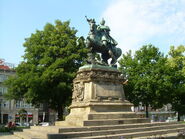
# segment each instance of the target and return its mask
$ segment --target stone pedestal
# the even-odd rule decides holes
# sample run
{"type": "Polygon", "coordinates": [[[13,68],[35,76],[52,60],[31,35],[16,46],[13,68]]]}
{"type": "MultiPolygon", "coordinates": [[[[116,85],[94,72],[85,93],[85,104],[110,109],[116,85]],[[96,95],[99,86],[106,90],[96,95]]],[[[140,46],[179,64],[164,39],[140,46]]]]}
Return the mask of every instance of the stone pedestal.
{"type": "Polygon", "coordinates": [[[126,100],[125,101],[125,97],[123,87],[124,78],[122,77],[120,72],[117,69],[109,67],[97,65],[86,65],[82,67],[81,67],[78,72],[76,77],[73,82],[73,90],[72,103],[70,107],[70,114],[66,117],[65,124],[69,125],[80,126],[84,126],[83,121],[88,120],[94,120],[91,118],[93,114],[99,114],[100,118],[102,113],[106,119],[106,114],[108,115],[112,113],[116,114],[117,113],[131,112],[131,108],[132,104],[126,100]]]}

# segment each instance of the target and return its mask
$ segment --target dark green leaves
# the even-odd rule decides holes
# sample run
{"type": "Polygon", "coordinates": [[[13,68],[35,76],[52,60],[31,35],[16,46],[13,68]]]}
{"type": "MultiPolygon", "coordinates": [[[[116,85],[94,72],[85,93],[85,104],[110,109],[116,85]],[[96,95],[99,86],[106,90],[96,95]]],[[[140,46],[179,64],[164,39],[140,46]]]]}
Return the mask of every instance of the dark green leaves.
{"type": "Polygon", "coordinates": [[[149,105],[155,108],[161,107],[163,104],[167,103],[167,99],[166,97],[168,89],[168,88],[171,84],[169,83],[169,79],[167,73],[168,69],[166,65],[167,58],[163,56],[163,54],[155,47],[151,45],[145,45],[147,46],[143,46],[140,50],[136,51],[134,55],[133,56],[130,50],[127,54],[123,55],[123,57],[120,61],[120,69],[128,79],[128,85],[125,86],[125,90],[127,98],[136,105],[137,105],[141,102],[144,106],[149,105]]]}
{"type": "Polygon", "coordinates": [[[11,98],[23,98],[28,101],[36,105],[40,103],[48,103],[50,108],[57,109],[64,107],[69,101],[71,96],[72,90],[72,81],[74,78],[78,69],[82,64],[86,55],[87,50],[85,49],[83,45],[76,46],[76,33],[77,31],[69,26],[70,21],[63,22],[56,20],[54,25],[47,23],[43,30],[38,30],[34,33],[28,38],[26,40],[24,44],[25,50],[24,61],[16,68],[16,72],[17,76],[7,82],[10,88],[7,97],[11,98]]]}

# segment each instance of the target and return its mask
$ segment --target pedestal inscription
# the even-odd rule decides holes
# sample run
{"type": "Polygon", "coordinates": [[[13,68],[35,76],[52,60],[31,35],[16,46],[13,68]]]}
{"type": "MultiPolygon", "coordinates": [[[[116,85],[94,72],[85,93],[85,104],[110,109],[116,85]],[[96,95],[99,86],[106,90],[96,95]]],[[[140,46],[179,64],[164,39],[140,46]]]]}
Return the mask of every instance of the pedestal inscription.
{"type": "Polygon", "coordinates": [[[124,99],[124,96],[122,95],[125,95],[121,93],[123,93],[123,89],[122,85],[111,83],[96,83],[98,84],[94,84],[93,89],[94,87],[95,98],[103,100],[109,99],[107,100],[120,100],[124,99]]]}

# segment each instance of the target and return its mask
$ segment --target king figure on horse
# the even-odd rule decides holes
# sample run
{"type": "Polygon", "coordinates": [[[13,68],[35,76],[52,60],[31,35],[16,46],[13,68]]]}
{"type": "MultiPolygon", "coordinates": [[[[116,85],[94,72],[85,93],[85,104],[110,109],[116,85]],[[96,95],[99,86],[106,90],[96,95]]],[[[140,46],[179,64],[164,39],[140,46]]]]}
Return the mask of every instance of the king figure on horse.
{"type": "Polygon", "coordinates": [[[108,65],[115,67],[116,65],[117,59],[121,56],[122,52],[120,48],[116,48],[116,46],[118,43],[110,36],[109,31],[110,33],[110,28],[107,26],[105,26],[105,21],[103,18],[99,25],[96,25],[96,23],[94,19],[88,19],[86,16],[86,19],[90,26],[90,30],[88,35],[86,39],[85,39],[82,37],[81,37],[77,40],[82,39],[83,39],[86,46],[89,49],[88,58],[87,62],[90,64],[95,64],[108,65]],[[100,53],[101,55],[101,61],[96,61],[95,56],[96,53],[100,53]],[[111,61],[110,64],[108,63],[108,59],[110,59],[111,57],[111,61]]]}

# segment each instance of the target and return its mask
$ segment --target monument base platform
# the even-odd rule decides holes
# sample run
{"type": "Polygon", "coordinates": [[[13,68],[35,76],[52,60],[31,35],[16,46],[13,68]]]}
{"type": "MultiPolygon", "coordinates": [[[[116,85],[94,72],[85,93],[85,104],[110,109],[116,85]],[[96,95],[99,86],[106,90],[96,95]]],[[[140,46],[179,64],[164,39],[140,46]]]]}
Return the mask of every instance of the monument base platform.
{"type": "Polygon", "coordinates": [[[71,110],[70,114],[66,117],[65,121],[58,122],[54,123],[57,125],[76,126],[86,126],[105,125],[115,124],[116,120],[118,124],[121,123],[128,123],[145,122],[149,122],[149,120],[143,119],[139,120],[139,117],[133,112],[131,112],[130,106],[131,108],[132,104],[126,101],[127,102],[92,102],[81,104],[83,103],[76,103],[70,106],[71,110]],[[110,122],[113,121],[114,119],[114,122],[110,122]]]}
{"type": "Polygon", "coordinates": [[[65,121],[60,122],[56,122],[56,125],[77,126],[92,126],[116,124],[144,122],[149,122],[149,120],[144,118],[139,118],[135,113],[130,110],[133,104],[126,100],[125,97],[123,87],[124,78],[122,77],[120,72],[116,69],[111,67],[96,65],[86,65],[81,67],[78,72],[73,84],[74,88],[73,95],[73,99],[72,103],[70,107],[70,114],[66,117],[65,121]]]}

